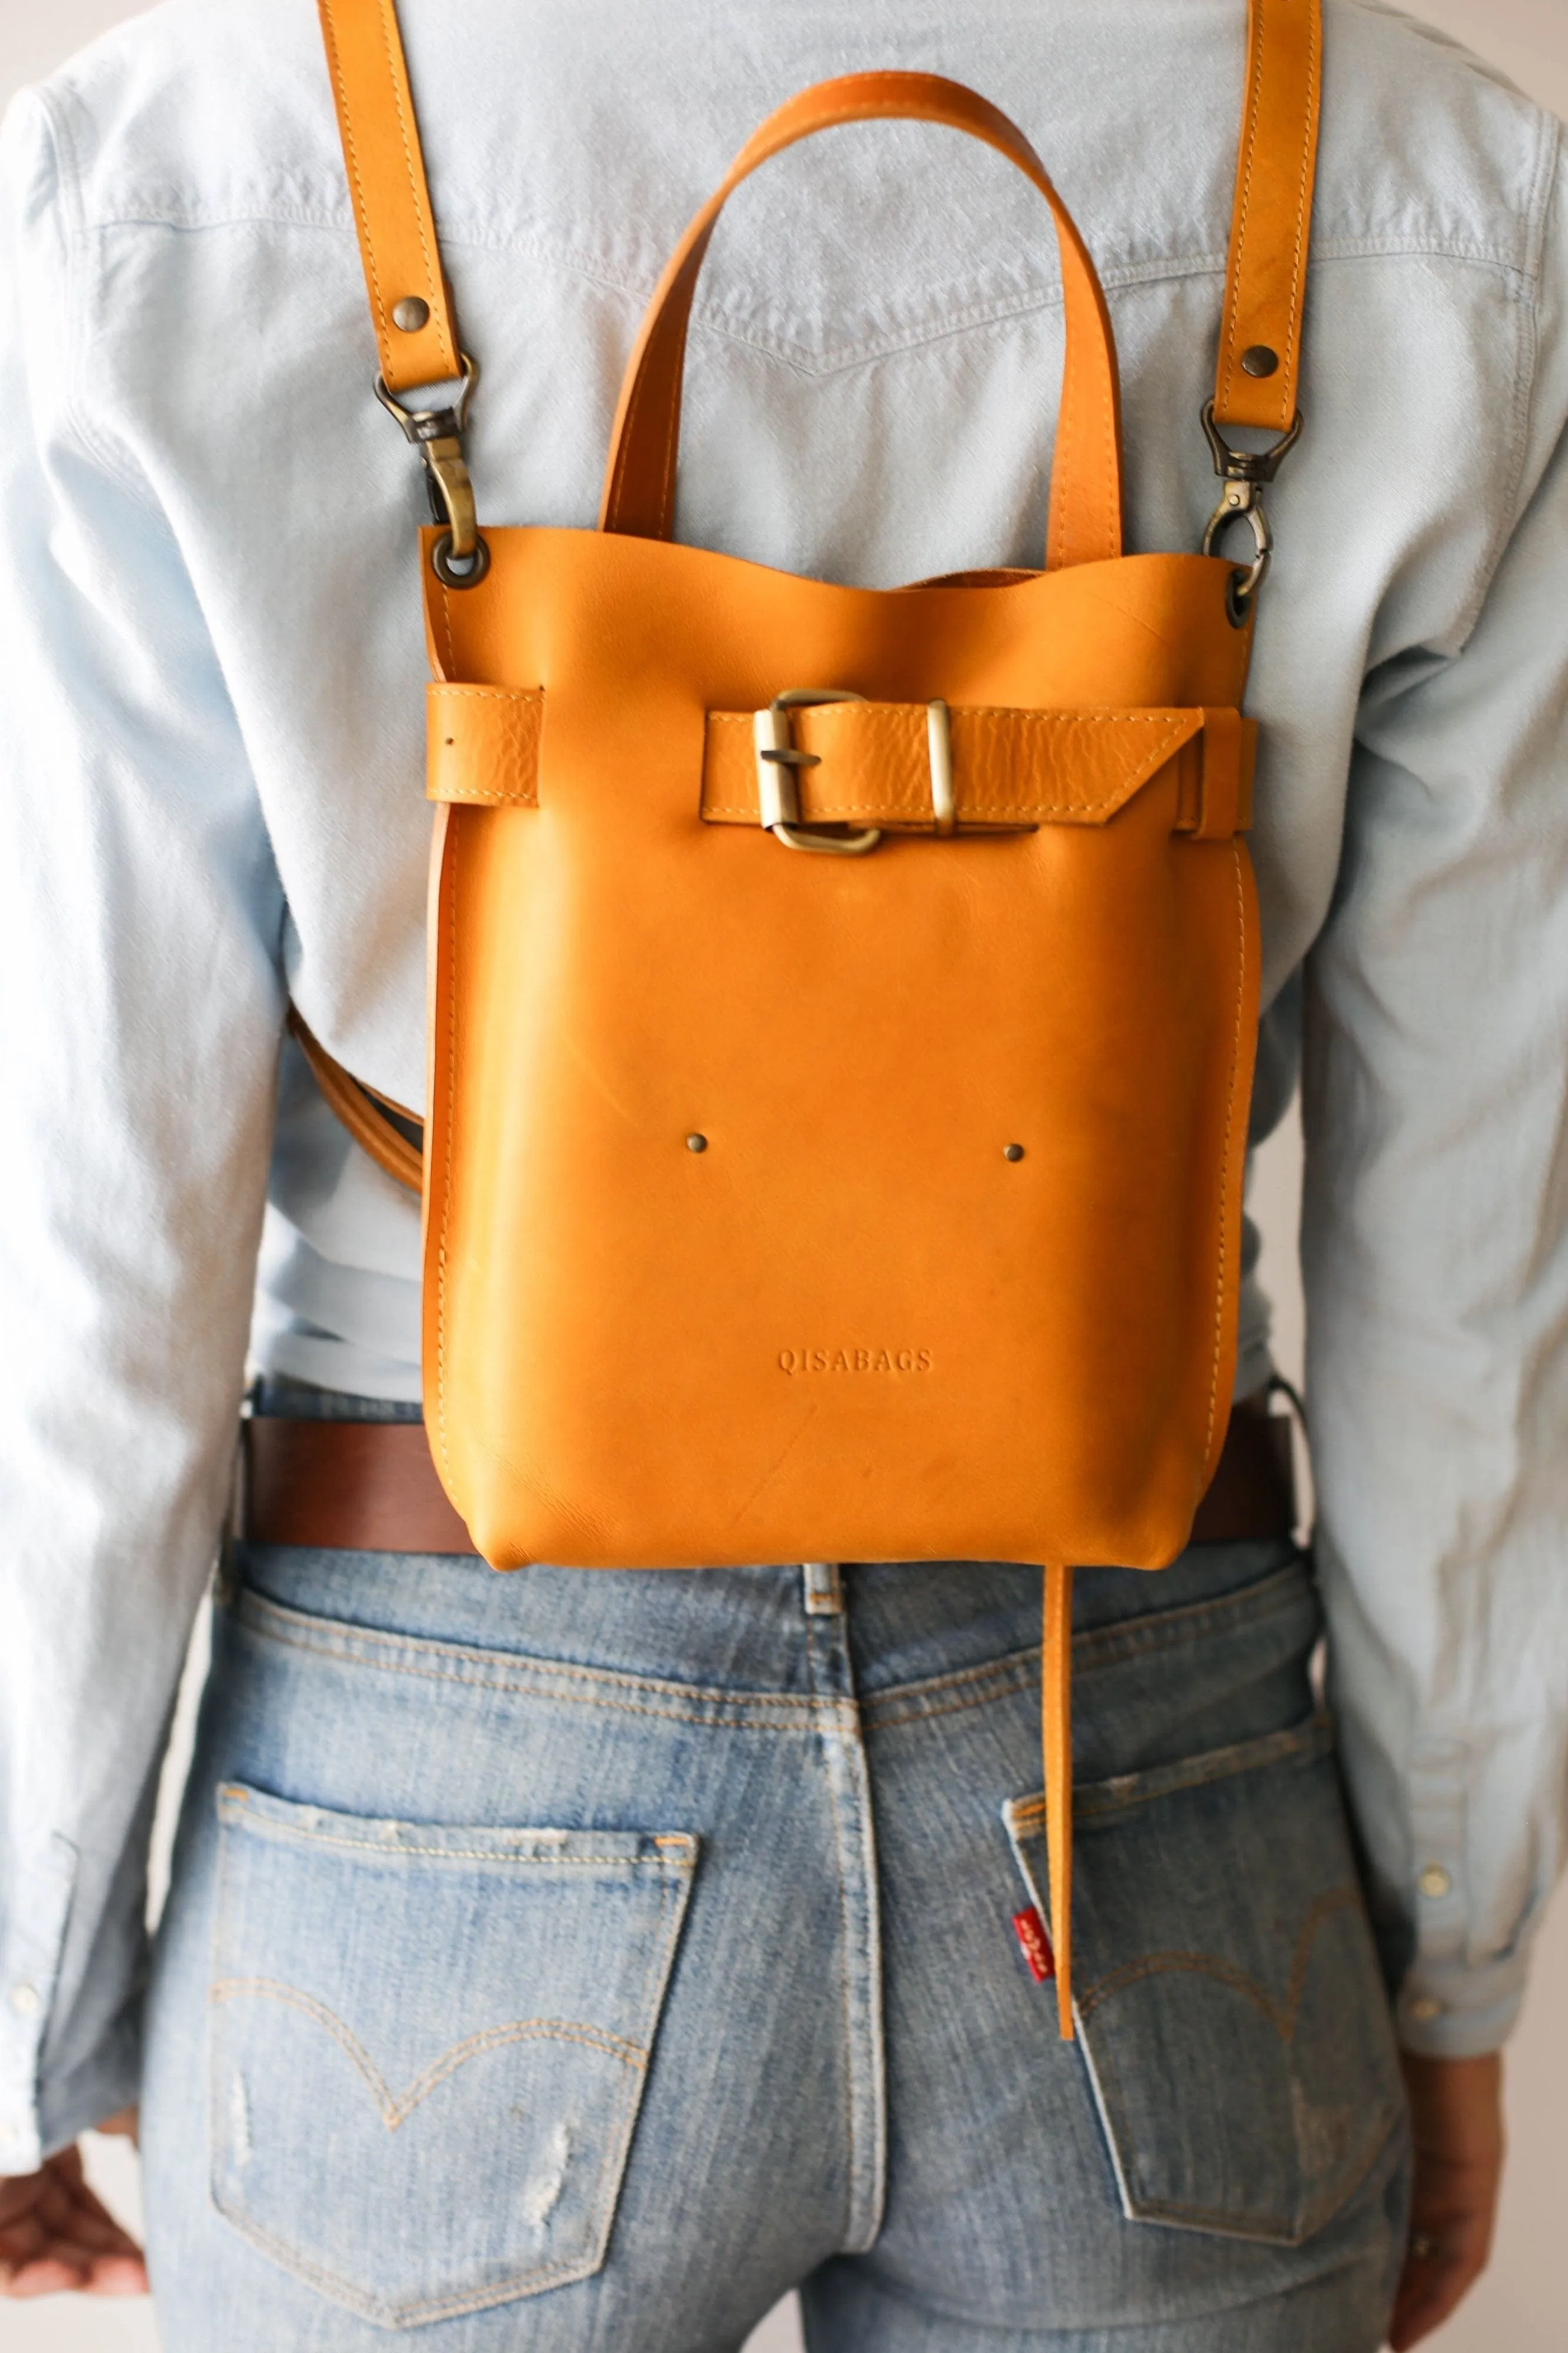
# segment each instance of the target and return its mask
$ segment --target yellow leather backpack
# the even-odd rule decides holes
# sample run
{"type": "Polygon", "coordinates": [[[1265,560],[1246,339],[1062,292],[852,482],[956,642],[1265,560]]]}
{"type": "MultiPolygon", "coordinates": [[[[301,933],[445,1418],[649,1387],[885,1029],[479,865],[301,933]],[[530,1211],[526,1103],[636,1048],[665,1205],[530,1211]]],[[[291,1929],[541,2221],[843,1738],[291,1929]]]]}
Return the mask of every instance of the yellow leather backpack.
{"type": "Polygon", "coordinates": [[[627,364],[596,529],[479,528],[460,439],[471,378],[442,271],[392,0],[321,0],[387,402],[426,458],[440,520],[422,535],[430,661],[428,793],[437,805],[430,926],[429,1071],[423,1151],[304,1033],[327,1095],[383,1166],[425,1190],[425,1415],[440,1478],[487,1561],[595,1567],[982,1558],[1046,1565],[1045,1712],[1052,1915],[1063,2030],[1069,2033],[1069,1564],[1167,1565],[1183,1547],[1225,1440],[1234,1368],[1242,1176],[1257,1018],[1258,927],[1247,851],[1254,727],[1240,712],[1268,538],[1258,495],[1293,435],[1320,74],[1319,0],[1252,0],[1246,112],[1215,395],[1206,420],[1225,486],[1214,524],[1250,521],[1255,554],[1123,554],[1117,356],[1096,269],[1029,142],[983,97],[923,73],[861,73],[804,91],[764,122],[679,241],[627,364]],[[796,577],[671,541],[686,325],[700,266],[723,199],[770,155],[827,125],[886,116],[948,125],[991,144],[1034,183],[1055,218],[1068,345],[1043,571],[976,573],[881,593],[796,577]],[[409,409],[405,395],[447,379],[465,385],[456,408],[409,409]],[[1244,426],[1278,437],[1262,457],[1231,445],[1244,426]]]}

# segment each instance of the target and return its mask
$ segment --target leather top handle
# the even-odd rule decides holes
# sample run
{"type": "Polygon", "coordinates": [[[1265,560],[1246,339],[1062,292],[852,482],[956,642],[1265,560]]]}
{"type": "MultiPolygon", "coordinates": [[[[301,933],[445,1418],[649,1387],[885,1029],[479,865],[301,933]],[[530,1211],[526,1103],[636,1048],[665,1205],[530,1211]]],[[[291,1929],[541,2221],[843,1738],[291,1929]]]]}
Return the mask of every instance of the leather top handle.
{"type": "Polygon", "coordinates": [[[1256,427],[1288,435],[1297,417],[1301,333],[1321,104],[1322,48],[1321,0],[1249,0],[1249,35],[1241,138],[1213,417],[1221,427],[1256,427]]]}
{"type": "Polygon", "coordinates": [[[599,524],[605,530],[661,540],[671,536],[687,329],[697,278],[722,206],[732,191],[763,163],[795,142],[831,126],[880,119],[915,120],[961,131],[995,148],[1019,168],[1046,199],[1057,227],[1066,311],[1066,356],[1046,556],[1050,568],[1118,557],[1121,551],[1120,398],[1114,343],[1103,290],[1078,230],[1030,143],[1001,111],[961,84],[930,74],[889,71],[857,74],[829,80],[802,91],[770,116],[741,150],[722,185],[689,225],[652,298],[626,372],[614,429],[599,524]]]}

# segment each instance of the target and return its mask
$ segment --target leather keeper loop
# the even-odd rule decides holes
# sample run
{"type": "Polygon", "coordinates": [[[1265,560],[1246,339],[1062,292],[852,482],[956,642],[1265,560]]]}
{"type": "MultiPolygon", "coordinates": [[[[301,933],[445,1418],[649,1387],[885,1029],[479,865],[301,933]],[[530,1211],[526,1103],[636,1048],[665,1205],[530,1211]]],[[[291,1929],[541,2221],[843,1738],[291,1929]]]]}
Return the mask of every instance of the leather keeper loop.
{"type": "Polygon", "coordinates": [[[1253,780],[1258,725],[1233,708],[1205,709],[1202,732],[1184,750],[1177,830],[1202,841],[1226,841],[1249,829],[1252,818],[1253,780]]]}
{"type": "Polygon", "coordinates": [[[542,690],[512,690],[473,684],[434,682],[427,686],[427,799],[482,806],[537,807],[544,705],[542,690]]]}

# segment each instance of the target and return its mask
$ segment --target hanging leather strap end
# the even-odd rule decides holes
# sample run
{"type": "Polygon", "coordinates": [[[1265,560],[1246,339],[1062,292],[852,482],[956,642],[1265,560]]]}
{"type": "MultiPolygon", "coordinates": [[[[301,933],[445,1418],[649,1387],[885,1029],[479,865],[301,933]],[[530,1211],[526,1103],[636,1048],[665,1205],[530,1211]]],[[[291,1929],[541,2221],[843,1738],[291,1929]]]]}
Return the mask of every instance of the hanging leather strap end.
{"type": "Polygon", "coordinates": [[[1073,1788],[1070,1692],[1072,1616],[1072,1568],[1052,1564],[1043,1572],[1042,1730],[1050,1932],[1054,1954],[1059,2034],[1063,2042],[1075,2040],[1071,1979],[1071,1918],[1073,1788]]]}

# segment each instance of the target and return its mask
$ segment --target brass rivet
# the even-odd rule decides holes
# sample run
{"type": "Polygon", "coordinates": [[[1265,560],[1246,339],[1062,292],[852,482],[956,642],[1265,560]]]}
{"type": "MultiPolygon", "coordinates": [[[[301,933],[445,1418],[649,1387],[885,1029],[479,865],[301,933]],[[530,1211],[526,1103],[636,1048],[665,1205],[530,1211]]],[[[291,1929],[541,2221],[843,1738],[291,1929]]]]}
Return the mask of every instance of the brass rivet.
{"type": "Polygon", "coordinates": [[[708,1139],[703,1134],[693,1132],[686,1136],[685,1141],[688,1150],[693,1153],[703,1153],[708,1147],[708,1139]]]}
{"type": "Polygon", "coordinates": [[[1016,1163],[1021,1160],[1025,1155],[1024,1146],[1016,1143],[1010,1143],[1004,1147],[1004,1157],[1007,1162],[1016,1163]]]}
{"type": "Polygon", "coordinates": [[[1430,1899],[1436,1900],[1445,1897],[1451,1892],[1452,1881],[1449,1872],[1439,1864],[1430,1864],[1422,1871],[1417,1883],[1421,1894],[1430,1899]]]}
{"type": "Polygon", "coordinates": [[[1254,378],[1267,378],[1276,373],[1279,365],[1279,354],[1269,346],[1259,344],[1249,347],[1241,354],[1241,365],[1244,372],[1254,378]]]}
{"type": "Polygon", "coordinates": [[[394,307],[391,314],[395,325],[403,332],[412,333],[421,331],[428,322],[430,316],[429,305],[421,298],[407,297],[400,300],[394,307]]]}

